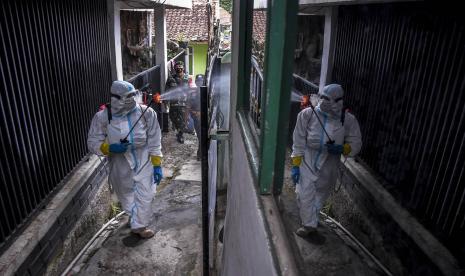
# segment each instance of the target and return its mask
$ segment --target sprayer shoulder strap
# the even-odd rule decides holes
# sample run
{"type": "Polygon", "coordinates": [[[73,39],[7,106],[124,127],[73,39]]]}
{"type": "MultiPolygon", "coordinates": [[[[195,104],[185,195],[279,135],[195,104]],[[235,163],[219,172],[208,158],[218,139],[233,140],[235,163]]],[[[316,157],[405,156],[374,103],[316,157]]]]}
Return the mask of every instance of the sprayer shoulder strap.
{"type": "Polygon", "coordinates": [[[342,125],[343,126],[344,126],[346,111],[347,110],[343,110],[341,113],[341,117],[340,121],[342,125]]]}
{"type": "Polygon", "coordinates": [[[316,111],[315,111],[313,108],[310,116],[308,120],[306,129],[309,130],[311,119],[312,121],[313,116],[316,111]]]}
{"type": "MultiPolygon", "coordinates": [[[[145,108],[144,110],[143,108],[139,103],[139,108],[141,112],[142,114],[143,112],[143,118],[145,123],[146,129],[148,129],[148,125],[146,115],[147,117],[147,112],[144,112],[145,108]]],[[[149,108],[149,106],[146,106],[146,108],[149,108]]]]}
{"type": "Polygon", "coordinates": [[[105,104],[105,106],[107,111],[108,123],[109,124],[110,124],[112,119],[111,106],[111,105],[112,104],[109,103],[105,104]]]}

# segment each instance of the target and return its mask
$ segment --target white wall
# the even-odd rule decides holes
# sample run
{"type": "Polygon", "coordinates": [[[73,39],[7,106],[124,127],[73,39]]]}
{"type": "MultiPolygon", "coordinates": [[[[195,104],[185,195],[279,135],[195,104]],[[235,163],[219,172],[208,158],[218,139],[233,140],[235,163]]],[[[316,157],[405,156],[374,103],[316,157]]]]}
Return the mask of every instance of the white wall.
{"type": "Polygon", "coordinates": [[[268,276],[277,275],[267,237],[265,228],[263,215],[261,211],[257,194],[257,188],[254,184],[250,167],[247,161],[246,153],[239,127],[235,115],[232,124],[231,136],[230,162],[231,166],[230,173],[231,178],[228,185],[226,215],[224,230],[224,243],[222,275],[226,276],[249,275],[266,275],[268,276]]]}
{"type": "MultiPolygon", "coordinates": [[[[224,238],[222,275],[226,276],[247,275],[276,275],[271,253],[266,235],[264,222],[262,216],[256,191],[257,188],[254,183],[250,166],[247,161],[246,152],[240,129],[237,122],[236,111],[238,61],[239,61],[238,50],[239,44],[238,33],[233,31],[232,36],[232,48],[230,93],[230,119],[229,162],[230,166],[228,186],[227,191],[227,202],[224,232],[224,238]]],[[[233,15],[233,30],[239,30],[238,20],[239,10],[239,5],[245,3],[245,1],[235,1],[233,15]]]]}
{"type": "Polygon", "coordinates": [[[167,40],[166,31],[166,19],[165,14],[166,16],[165,6],[159,6],[154,9],[155,40],[156,49],[155,50],[156,64],[160,65],[161,75],[160,82],[161,80],[161,89],[160,93],[164,93],[165,83],[167,78],[166,67],[167,53],[167,49],[166,38],[167,40]]]}
{"type": "Polygon", "coordinates": [[[337,11],[337,7],[325,8],[325,16],[324,37],[323,50],[319,89],[321,92],[323,88],[327,83],[331,82],[332,74],[333,63],[334,51],[334,47],[336,35],[336,30],[337,18],[338,14],[337,11]]]}
{"type": "Polygon", "coordinates": [[[122,58],[121,51],[121,38],[120,15],[120,9],[119,2],[114,0],[107,0],[107,15],[109,30],[109,47],[111,62],[111,75],[113,80],[123,80],[122,58]]]}

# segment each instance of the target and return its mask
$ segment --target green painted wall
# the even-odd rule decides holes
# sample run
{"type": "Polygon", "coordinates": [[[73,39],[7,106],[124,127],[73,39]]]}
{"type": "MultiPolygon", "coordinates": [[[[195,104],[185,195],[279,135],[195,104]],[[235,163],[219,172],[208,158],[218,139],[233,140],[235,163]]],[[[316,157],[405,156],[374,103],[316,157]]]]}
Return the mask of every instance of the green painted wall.
{"type": "Polygon", "coordinates": [[[198,74],[205,74],[207,58],[208,47],[208,43],[196,44],[191,43],[190,46],[192,46],[194,54],[194,72],[189,74],[194,76],[198,74]]]}

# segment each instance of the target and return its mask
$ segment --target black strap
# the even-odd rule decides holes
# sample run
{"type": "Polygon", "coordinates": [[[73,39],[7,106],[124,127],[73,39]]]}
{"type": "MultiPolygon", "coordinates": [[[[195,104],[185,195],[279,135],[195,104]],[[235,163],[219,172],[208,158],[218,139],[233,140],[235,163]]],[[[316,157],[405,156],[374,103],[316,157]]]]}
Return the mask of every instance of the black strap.
{"type": "Polygon", "coordinates": [[[105,106],[107,111],[108,119],[108,124],[110,124],[112,119],[111,106],[111,104],[110,103],[106,103],[105,106]]]}
{"type": "Polygon", "coordinates": [[[341,121],[340,119],[342,126],[344,126],[345,118],[346,109],[343,108],[341,116],[341,121]]]}
{"type": "Polygon", "coordinates": [[[113,97],[118,98],[116,99],[121,99],[121,96],[113,93],[110,93],[110,96],[113,97]]]}
{"type": "MultiPolygon", "coordinates": [[[[146,128],[147,126],[147,119],[145,117],[145,113],[143,116],[145,122],[146,128]]],[[[140,107],[141,112],[143,112],[142,106],[139,104],[139,109],[140,107]]],[[[146,108],[149,108],[149,106],[146,106],[146,108]]]]}

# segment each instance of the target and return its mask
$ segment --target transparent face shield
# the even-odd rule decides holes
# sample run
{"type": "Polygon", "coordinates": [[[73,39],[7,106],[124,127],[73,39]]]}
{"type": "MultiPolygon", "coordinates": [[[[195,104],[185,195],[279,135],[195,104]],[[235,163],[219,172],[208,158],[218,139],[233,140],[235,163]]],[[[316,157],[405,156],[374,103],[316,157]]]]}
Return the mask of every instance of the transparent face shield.
{"type": "Polygon", "coordinates": [[[132,91],[124,95],[120,95],[112,93],[110,93],[111,97],[116,99],[122,102],[123,103],[130,103],[134,98],[135,97],[139,94],[140,94],[140,91],[136,90],[134,91],[132,91]]]}
{"type": "Polygon", "coordinates": [[[135,93],[134,98],[136,102],[136,103],[141,104],[143,104],[143,94],[140,90],[136,90],[134,91],[135,93]]]}

